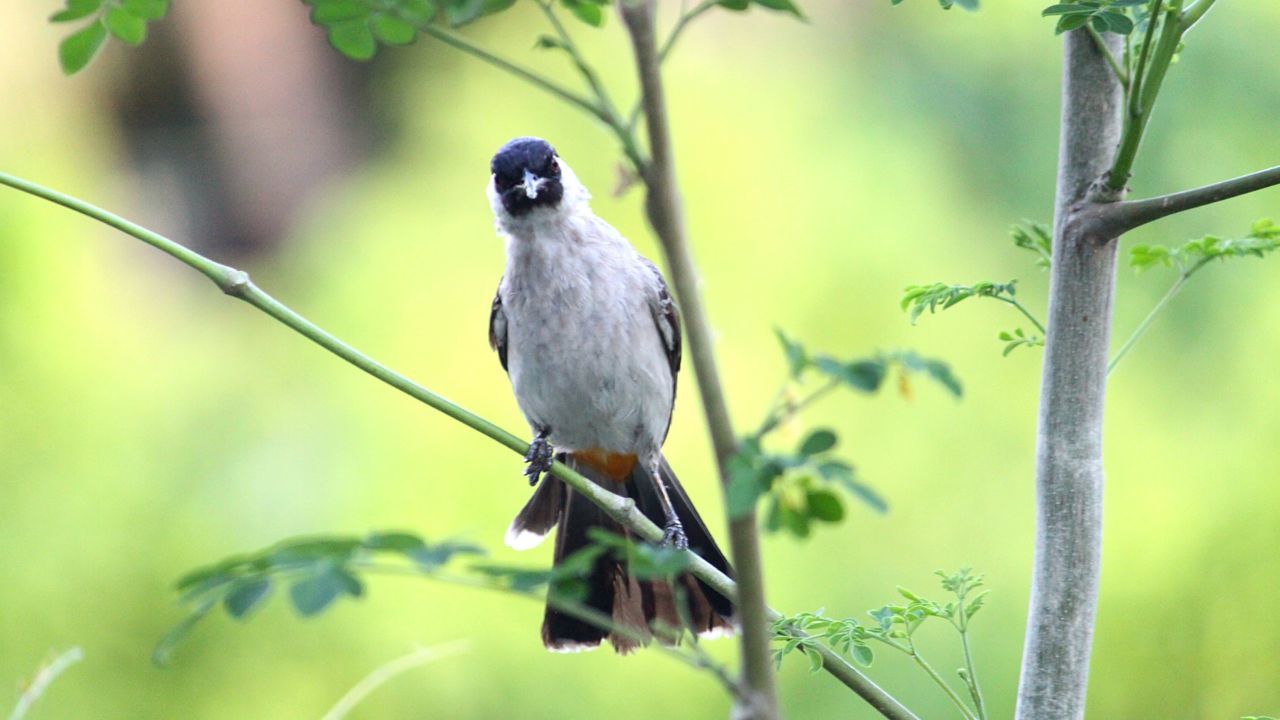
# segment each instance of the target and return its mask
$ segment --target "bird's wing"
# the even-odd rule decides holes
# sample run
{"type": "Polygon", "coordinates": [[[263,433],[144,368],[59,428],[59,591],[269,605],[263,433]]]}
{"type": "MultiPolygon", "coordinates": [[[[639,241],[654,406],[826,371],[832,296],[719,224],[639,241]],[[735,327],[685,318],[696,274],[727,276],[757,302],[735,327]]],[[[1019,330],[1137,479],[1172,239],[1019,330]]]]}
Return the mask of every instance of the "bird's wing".
{"type": "Polygon", "coordinates": [[[496,351],[503,369],[507,370],[508,363],[507,344],[507,319],[502,306],[500,289],[495,295],[492,303],[489,324],[489,342],[492,349],[496,351]]]}
{"type": "Polygon", "coordinates": [[[644,259],[644,262],[652,272],[656,282],[656,294],[650,303],[653,319],[663,344],[671,372],[673,386],[681,365],[682,355],[681,321],[679,311],[672,298],[665,281],[657,267],[650,260],[644,259]]]}

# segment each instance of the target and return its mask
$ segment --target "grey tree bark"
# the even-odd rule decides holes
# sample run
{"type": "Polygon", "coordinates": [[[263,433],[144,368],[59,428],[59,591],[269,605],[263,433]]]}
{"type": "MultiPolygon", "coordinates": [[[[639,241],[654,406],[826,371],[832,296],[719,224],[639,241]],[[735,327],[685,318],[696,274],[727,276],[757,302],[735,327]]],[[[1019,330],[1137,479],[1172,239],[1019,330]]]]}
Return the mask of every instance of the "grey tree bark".
{"type": "MultiPolygon", "coordinates": [[[[1083,717],[1100,573],[1103,496],[1102,431],[1117,244],[1114,237],[1101,233],[1078,212],[1089,205],[1095,184],[1108,168],[1122,133],[1123,90],[1093,40],[1082,30],[1065,37],[1059,167],[1055,208],[1053,260],[1037,440],[1037,527],[1031,597],[1016,716],[1020,720],[1051,720],[1083,717]]],[[[1120,47],[1118,35],[1106,34],[1104,42],[1116,53],[1120,47]]]]}

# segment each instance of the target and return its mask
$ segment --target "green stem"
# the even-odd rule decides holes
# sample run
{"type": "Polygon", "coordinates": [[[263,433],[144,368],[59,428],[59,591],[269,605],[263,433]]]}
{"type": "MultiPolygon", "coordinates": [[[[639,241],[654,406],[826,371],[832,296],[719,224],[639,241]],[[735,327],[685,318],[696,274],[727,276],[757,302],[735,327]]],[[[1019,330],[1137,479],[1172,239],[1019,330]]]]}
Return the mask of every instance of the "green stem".
{"type": "Polygon", "coordinates": [[[543,0],[539,0],[538,4],[557,34],[564,49],[594,95],[596,100],[591,106],[599,111],[592,113],[610,128],[622,145],[623,152],[632,163],[637,174],[643,177],[647,169],[648,161],[640,150],[634,134],[634,128],[628,125],[624,125],[604,85],[595,72],[587,62],[569,33],[555,13],[551,4],[543,0]]]}
{"type": "Polygon", "coordinates": [[[946,694],[959,709],[966,720],[978,720],[963,700],[923,657],[911,646],[909,653],[912,658],[934,681],[946,694]]]}
{"type": "Polygon", "coordinates": [[[1107,374],[1111,373],[1120,361],[1131,349],[1146,331],[1154,320],[1177,295],[1190,277],[1207,263],[1208,259],[1202,259],[1189,269],[1182,273],[1161,299],[1138,325],[1130,336],[1119,349],[1108,365],[1107,374]]]}
{"type": "Polygon", "coordinates": [[[429,23],[416,23],[415,27],[422,33],[469,54],[491,65],[531,84],[590,114],[605,123],[610,125],[610,119],[605,108],[567,89],[548,79],[499,56],[473,43],[462,36],[448,31],[429,23]]]}
{"type": "MultiPolygon", "coordinates": [[[[1107,189],[1114,193],[1121,193],[1126,186],[1157,97],[1181,38],[1183,27],[1180,17],[1181,0],[1173,0],[1163,13],[1160,36],[1150,60],[1150,68],[1144,81],[1132,92],[1129,106],[1130,112],[1126,119],[1118,150],[1105,182],[1107,189]]],[[[1152,16],[1150,23],[1154,24],[1157,16],[1152,16]]]]}
{"type": "Polygon", "coordinates": [[[784,402],[769,415],[756,432],[753,437],[758,440],[801,411],[839,386],[841,382],[837,379],[832,379],[803,398],[794,402],[784,402]]]}
{"type": "Polygon", "coordinates": [[[538,4],[542,11],[557,34],[564,49],[596,98],[597,104],[604,112],[611,126],[616,123],[617,113],[601,81],[582,55],[568,32],[555,13],[550,3],[545,0],[538,0],[538,4]]]}
{"type": "Polygon", "coordinates": [[[1184,34],[1194,26],[1214,4],[1216,0],[1201,0],[1185,11],[1182,16],[1182,33],[1184,34]]]}
{"type": "Polygon", "coordinates": [[[1028,309],[1015,299],[996,296],[990,296],[995,298],[1011,305],[1017,309],[1038,329],[1042,336],[1047,333],[1042,324],[1028,309]]]}
{"type": "MultiPolygon", "coordinates": [[[[671,32],[658,50],[658,64],[664,63],[672,51],[678,38],[692,21],[719,4],[716,0],[704,0],[688,12],[682,12],[671,32]]],[[[637,125],[643,106],[642,100],[637,100],[630,113],[626,127],[629,131],[633,131],[637,125]]]]}
{"type": "Polygon", "coordinates": [[[1126,73],[1117,60],[1112,54],[1101,36],[1092,26],[1086,25],[1085,28],[1108,63],[1121,85],[1127,89],[1129,84],[1129,80],[1126,73]]]}
{"type": "Polygon", "coordinates": [[[972,658],[966,623],[960,630],[969,688],[974,701],[977,714],[979,720],[987,720],[985,704],[975,671],[975,665],[972,658]]]}
{"type": "Polygon", "coordinates": [[[1148,10],[1147,26],[1139,53],[1138,61],[1133,73],[1131,85],[1128,95],[1128,114],[1126,118],[1126,125],[1130,117],[1136,117],[1141,113],[1138,101],[1154,36],[1158,16],[1161,10],[1162,0],[1151,0],[1148,10]]]}
{"type": "MultiPolygon", "coordinates": [[[[522,455],[530,447],[527,442],[385,367],[324,331],[254,286],[246,273],[213,261],[169,239],[86,202],[0,171],[0,183],[75,211],[124,232],[164,252],[205,275],[226,293],[240,297],[292,329],[369,374],[522,455]]],[[[555,475],[601,508],[606,514],[644,539],[661,543],[663,531],[639,511],[631,499],[623,498],[597,485],[558,461],[551,469],[555,475]]],[[[858,693],[890,720],[914,720],[914,716],[856,669],[835,654],[824,653],[824,666],[833,676],[858,693]]],[[[690,571],[716,591],[737,602],[737,584],[697,554],[689,551],[690,571]]],[[[770,620],[782,617],[774,610],[765,608],[770,620]]]]}

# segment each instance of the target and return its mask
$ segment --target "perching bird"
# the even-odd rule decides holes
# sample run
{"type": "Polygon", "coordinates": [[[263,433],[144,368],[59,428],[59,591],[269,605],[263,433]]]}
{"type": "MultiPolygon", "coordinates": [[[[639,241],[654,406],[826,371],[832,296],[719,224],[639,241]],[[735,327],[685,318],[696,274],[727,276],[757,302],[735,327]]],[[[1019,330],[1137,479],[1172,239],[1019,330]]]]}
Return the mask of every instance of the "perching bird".
{"type": "MultiPolygon", "coordinates": [[[[589,208],[589,193],[546,141],[527,137],[508,141],[493,158],[487,191],[499,234],[506,242],[506,268],[492,305],[489,335],[533,434],[525,475],[537,489],[507,530],[506,543],[517,550],[533,547],[556,525],[555,564],[591,543],[587,530],[598,527],[624,536],[628,533],[595,505],[549,473],[554,456],[618,495],[633,498],[642,512],[665,530],[664,543],[693,550],[726,574],[730,567],[661,453],[672,415],[681,351],[680,318],[659,270],[589,208]]],[[[598,559],[588,575],[584,603],[647,637],[655,620],[675,629],[684,626],[675,603],[685,601],[693,631],[706,635],[731,629],[732,605],[728,599],[688,573],[676,577],[677,592],[665,581],[633,578],[623,563],[607,553],[598,559]]],[[[544,646],[557,652],[596,648],[606,636],[617,651],[625,654],[639,645],[634,638],[614,634],[547,606],[542,631],[544,646]]]]}

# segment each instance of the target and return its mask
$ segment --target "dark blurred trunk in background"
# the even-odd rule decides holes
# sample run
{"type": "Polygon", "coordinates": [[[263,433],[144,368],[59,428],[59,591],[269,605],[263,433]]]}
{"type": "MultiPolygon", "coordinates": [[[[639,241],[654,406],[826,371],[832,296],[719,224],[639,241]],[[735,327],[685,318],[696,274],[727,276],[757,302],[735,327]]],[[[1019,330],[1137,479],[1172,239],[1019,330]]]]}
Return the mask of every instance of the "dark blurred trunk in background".
{"type": "Polygon", "coordinates": [[[150,26],[153,34],[143,46],[118,55],[127,66],[111,96],[128,155],[151,203],[156,226],[176,235],[197,249],[227,260],[273,249],[289,231],[300,210],[332,180],[367,157],[374,134],[367,112],[370,66],[347,62],[329,48],[323,32],[309,23],[306,6],[298,2],[262,2],[258,0],[220,0],[216,2],[175,3],[170,20],[150,26]]]}

